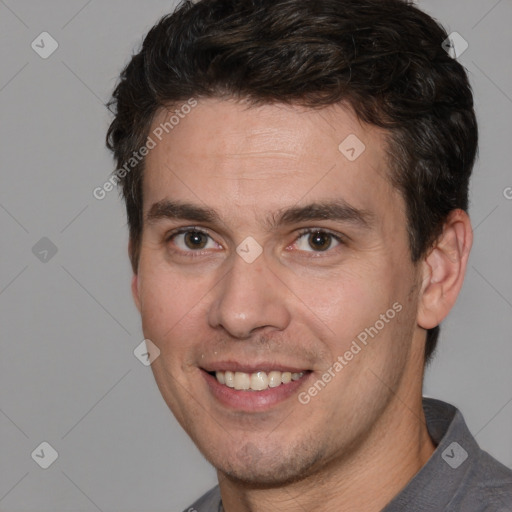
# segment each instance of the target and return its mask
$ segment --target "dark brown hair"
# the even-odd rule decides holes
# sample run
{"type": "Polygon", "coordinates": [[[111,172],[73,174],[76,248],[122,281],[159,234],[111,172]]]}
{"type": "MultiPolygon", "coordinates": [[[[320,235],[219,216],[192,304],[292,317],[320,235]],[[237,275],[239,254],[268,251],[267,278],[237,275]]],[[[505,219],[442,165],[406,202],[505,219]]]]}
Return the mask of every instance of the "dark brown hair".
{"type": "MultiPolygon", "coordinates": [[[[211,97],[244,99],[254,104],[283,103],[318,108],[342,102],[348,104],[362,121],[384,128],[389,132],[388,152],[391,182],[400,190],[405,200],[412,262],[419,262],[442,231],[443,222],[451,210],[468,208],[468,184],[476,153],[478,136],[471,89],[464,68],[443,49],[442,43],[449,36],[437,22],[409,2],[401,0],[202,0],[195,3],[184,1],[170,14],[162,18],[147,34],[140,50],[125,67],[108,106],[115,115],[107,133],[107,146],[113,151],[119,170],[146,141],[152,120],[158,109],[186,102],[191,98],[211,97]]],[[[133,269],[137,272],[142,230],[142,180],[144,159],[131,170],[119,176],[126,205],[132,250],[130,256],[133,269]]],[[[439,330],[438,326],[427,331],[425,361],[429,360],[436,346],[439,330]]]]}

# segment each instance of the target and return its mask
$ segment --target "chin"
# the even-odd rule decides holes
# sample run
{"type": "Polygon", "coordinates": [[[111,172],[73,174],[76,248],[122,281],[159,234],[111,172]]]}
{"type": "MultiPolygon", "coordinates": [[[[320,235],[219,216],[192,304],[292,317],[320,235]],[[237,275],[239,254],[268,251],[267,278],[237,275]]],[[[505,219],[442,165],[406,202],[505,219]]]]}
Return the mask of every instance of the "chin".
{"type": "MultiPolygon", "coordinates": [[[[295,447],[289,447],[286,455],[282,446],[272,450],[268,448],[264,451],[252,442],[248,442],[239,449],[231,451],[229,459],[217,460],[208,459],[221,473],[241,485],[259,488],[267,488],[280,487],[303,479],[313,473],[315,467],[322,458],[320,452],[314,453],[311,449],[311,445],[302,449],[295,447]]],[[[215,459],[220,459],[219,453],[215,459]]]]}

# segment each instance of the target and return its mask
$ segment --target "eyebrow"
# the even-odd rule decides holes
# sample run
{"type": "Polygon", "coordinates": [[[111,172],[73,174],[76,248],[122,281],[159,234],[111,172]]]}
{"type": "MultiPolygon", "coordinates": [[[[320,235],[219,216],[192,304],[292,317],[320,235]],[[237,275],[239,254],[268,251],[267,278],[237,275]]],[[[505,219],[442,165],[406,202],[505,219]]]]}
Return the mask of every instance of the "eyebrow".
{"type": "MultiPolygon", "coordinates": [[[[375,219],[375,214],[368,210],[357,208],[349,204],[345,200],[339,199],[334,201],[320,202],[315,202],[302,206],[295,206],[283,209],[268,216],[265,222],[266,227],[270,230],[274,230],[282,225],[290,225],[298,222],[328,220],[348,223],[360,228],[371,229],[375,219]]],[[[215,224],[223,223],[216,210],[194,204],[164,199],[153,204],[147,213],[145,219],[149,225],[163,219],[176,220],[186,220],[197,222],[215,224]]]]}

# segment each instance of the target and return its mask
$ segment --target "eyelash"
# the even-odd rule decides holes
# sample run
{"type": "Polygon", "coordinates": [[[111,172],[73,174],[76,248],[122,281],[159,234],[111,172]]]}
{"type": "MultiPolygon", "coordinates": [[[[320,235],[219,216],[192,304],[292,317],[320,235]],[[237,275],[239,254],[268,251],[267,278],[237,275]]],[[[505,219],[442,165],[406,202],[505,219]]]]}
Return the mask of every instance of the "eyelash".
{"type": "MultiPolygon", "coordinates": [[[[308,234],[315,234],[319,233],[328,235],[342,245],[346,245],[346,240],[342,235],[336,234],[324,228],[304,228],[299,231],[294,241],[291,245],[295,244],[299,239],[308,234]]],[[[209,233],[201,228],[197,228],[192,226],[178,229],[167,234],[165,238],[165,242],[168,243],[172,241],[176,236],[191,232],[196,232],[206,236],[213,240],[209,233]]],[[[203,251],[199,250],[195,251],[196,250],[184,251],[178,250],[179,253],[192,258],[201,256],[203,251]]],[[[321,254],[324,252],[332,252],[330,248],[325,251],[310,251],[314,254],[321,254]]],[[[308,256],[312,258],[316,256],[308,256]]]]}

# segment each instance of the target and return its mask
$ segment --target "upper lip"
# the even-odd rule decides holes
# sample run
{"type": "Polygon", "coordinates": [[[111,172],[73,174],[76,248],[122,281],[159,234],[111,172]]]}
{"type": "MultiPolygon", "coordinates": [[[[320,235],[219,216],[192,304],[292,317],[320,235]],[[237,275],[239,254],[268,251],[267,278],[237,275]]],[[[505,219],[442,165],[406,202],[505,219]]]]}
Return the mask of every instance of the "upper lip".
{"type": "Polygon", "coordinates": [[[225,371],[251,373],[255,373],[259,371],[263,371],[267,373],[271,371],[275,371],[297,373],[307,371],[307,367],[298,365],[283,364],[267,361],[245,363],[234,361],[219,361],[201,365],[202,369],[208,372],[225,371]]]}

